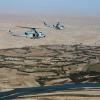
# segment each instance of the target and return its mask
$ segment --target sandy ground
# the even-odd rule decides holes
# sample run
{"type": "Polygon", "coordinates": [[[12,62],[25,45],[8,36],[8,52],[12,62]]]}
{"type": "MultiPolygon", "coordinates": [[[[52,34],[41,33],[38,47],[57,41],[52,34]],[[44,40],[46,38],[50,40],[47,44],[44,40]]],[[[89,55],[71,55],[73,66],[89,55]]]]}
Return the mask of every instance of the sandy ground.
{"type": "Polygon", "coordinates": [[[0,49],[3,48],[12,48],[17,47],[30,46],[34,46],[50,44],[70,44],[81,43],[86,44],[93,45],[97,44],[98,46],[100,43],[100,27],[99,29],[100,23],[100,17],[92,17],[94,16],[88,17],[80,17],[72,16],[74,17],[64,16],[62,14],[62,18],[61,16],[56,16],[44,17],[34,15],[30,16],[20,15],[0,15],[0,49]],[[15,32],[17,32],[17,34],[20,34],[28,30],[26,29],[22,29],[15,27],[19,25],[20,26],[31,26],[43,28],[44,29],[39,29],[39,31],[45,32],[46,36],[45,38],[37,39],[31,39],[23,37],[15,37],[11,36],[8,32],[9,29],[15,32]],[[46,19],[48,23],[53,24],[59,21],[63,22],[65,26],[65,29],[63,30],[58,30],[46,28],[44,26],[41,19],[43,18],[45,21],[46,19]]]}
{"type": "Polygon", "coordinates": [[[93,91],[89,90],[83,90],[79,91],[72,91],[74,92],[70,91],[60,92],[55,93],[57,92],[53,93],[51,93],[36,95],[35,96],[33,95],[28,96],[31,98],[29,99],[27,98],[29,97],[25,96],[24,97],[26,98],[19,98],[15,100],[98,100],[100,99],[100,97],[98,96],[100,93],[100,91],[96,90],[93,91]],[[88,97],[90,96],[81,96],[84,95],[91,95],[92,93],[92,96],[88,97]]]}

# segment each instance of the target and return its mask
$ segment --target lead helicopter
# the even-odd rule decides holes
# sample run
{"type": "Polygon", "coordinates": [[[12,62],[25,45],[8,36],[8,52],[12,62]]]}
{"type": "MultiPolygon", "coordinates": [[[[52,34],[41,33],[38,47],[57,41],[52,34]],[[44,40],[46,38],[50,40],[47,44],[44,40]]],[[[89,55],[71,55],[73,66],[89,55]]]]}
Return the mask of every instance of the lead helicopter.
{"type": "Polygon", "coordinates": [[[24,37],[32,39],[37,39],[45,37],[45,34],[42,32],[37,31],[38,28],[30,27],[17,26],[15,27],[23,28],[30,29],[30,31],[27,31],[23,33],[20,35],[16,34],[18,33],[12,32],[10,29],[9,32],[12,36],[24,37]]]}

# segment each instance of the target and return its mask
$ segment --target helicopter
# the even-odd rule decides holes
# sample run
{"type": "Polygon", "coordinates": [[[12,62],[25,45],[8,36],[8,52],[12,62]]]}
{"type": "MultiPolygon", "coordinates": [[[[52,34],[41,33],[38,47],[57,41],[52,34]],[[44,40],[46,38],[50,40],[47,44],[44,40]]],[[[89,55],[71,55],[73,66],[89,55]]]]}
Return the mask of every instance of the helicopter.
{"type": "Polygon", "coordinates": [[[37,29],[39,28],[27,27],[17,26],[15,27],[23,28],[30,29],[30,31],[23,32],[25,33],[22,35],[13,34],[15,33],[9,30],[9,33],[13,36],[26,37],[26,38],[35,39],[41,38],[45,37],[45,34],[42,32],[38,32],[37,29]]]}
{"type": "Polygon", "coordinates": [[[46,27],[53,28],[59,30],[63,30],[64,28],[64,24],[63,26],[60,22],[56,22],[58,23],[54,25],[48,25],[44,20],[43,22],[46,27]]]}

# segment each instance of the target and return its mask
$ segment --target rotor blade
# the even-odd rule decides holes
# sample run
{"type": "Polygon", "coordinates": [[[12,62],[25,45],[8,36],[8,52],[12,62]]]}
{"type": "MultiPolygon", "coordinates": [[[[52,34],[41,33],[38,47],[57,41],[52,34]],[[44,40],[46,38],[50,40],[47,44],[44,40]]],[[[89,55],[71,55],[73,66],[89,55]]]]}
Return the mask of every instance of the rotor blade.
{"type": "Polygon", "coordinates": [[[26,27],[20,26],[16,26],[16,27],[29,29],[33,30],[40,29],[46,29],[43,27],[44,28],[37,27],[39,28],[33,27],[26,27]]]}
{"type": "Polygon", "coordinates": [[[41,29],[39,28],[31,27],[27,27],[19,26],[15,26],[21,28],[33,29],[41,29]]]}
{"type": "Polygon", "coordinates": [[[27,27],[19,26],[15,26],[21,28],[25,28],[32,29],[32,27],[27,27]]]}

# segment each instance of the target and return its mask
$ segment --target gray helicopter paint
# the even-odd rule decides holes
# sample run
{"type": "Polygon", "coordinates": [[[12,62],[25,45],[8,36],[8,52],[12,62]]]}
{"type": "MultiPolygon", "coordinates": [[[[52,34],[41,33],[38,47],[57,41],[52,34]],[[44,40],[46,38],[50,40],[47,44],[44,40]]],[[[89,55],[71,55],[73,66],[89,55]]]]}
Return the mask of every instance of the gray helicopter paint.
{"type": "Polygon", "coordinates": [[[57,29],[59,30],[63,30],[64,29],[64,25],[63,25],[59,22],[58,21],[56,25],[48,25],[44,20],[43,22],[46,27],[57,29]]]}
{"type": "Polygon", "coordinates": [[[25,37],[28,38],[33,39],[34,38],[35,40],[35,38],[39,39],[37,38],[41,38],[45,37],[45,34],[42,32],[38,32],[36,29],[38,28],[26,27],[17,26],[17,27],[30,29],[31,30],[23,33],[25,34],[21,35],[18,35],[13,32],[12,33],[9,29],[9,33],[13,36],[25,37]]]}

